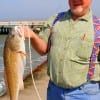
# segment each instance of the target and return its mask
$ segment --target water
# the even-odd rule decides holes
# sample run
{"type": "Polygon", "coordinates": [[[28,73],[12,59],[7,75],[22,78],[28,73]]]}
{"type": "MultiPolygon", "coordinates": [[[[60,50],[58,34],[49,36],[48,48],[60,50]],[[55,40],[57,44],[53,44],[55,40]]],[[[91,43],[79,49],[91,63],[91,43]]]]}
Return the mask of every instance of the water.
{"type": "MultiPolygon", "coordinates": [[[[4,76],[4,70],[3,57],[3,51],[5,39],[7,35],[0,35],[0,80],[2,80],[4,76]]],[[[40,56],[31,46],[32,60],[32,65],[33,69],[40,64],[46,59],[46,56],[40,56]]],[[[26,62],[25,70],[24,73],[25,71],[24,75],[28,74],[30,71],[30,64],[29,57],[26,62]]],[[[27,55],[29,56],[29,44],[28,46],[29,42],[28,40],[25,40],[25,44],[26,50],[27,55]]]]}

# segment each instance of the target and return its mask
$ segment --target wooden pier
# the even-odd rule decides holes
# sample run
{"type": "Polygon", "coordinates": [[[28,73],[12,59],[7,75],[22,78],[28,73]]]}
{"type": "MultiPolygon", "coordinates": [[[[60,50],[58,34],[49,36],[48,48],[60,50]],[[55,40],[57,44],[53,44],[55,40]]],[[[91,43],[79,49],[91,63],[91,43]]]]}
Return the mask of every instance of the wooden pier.
{"type": "Polygon", "coordinates": [[[40,31],[46,21],[7,21],[9,22],[6,21],[4,22],[0,22],[0,34],[8,34],[12,27],[13,29],[14,26],[25,25],[26,25],[30,27],[30,29],[31,27],[33,31],[37,29],[38,28],[40,28],[40,31]]]}

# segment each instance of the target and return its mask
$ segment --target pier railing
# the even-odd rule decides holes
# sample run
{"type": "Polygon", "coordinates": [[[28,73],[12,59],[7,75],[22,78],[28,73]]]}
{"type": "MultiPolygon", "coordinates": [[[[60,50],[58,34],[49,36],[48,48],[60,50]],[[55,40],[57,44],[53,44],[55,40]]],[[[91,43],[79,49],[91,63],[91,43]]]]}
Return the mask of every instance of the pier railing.
{"type": "Polygon", "coordinates": [[[8,21],[10,22],[4,21],[6,22],[0,22],[0,34],[8,34],[12,27],[19,25],[27,25],[31,28],[32,28],[33,31],[36,31],[37,34],[40,30],[41,32],[41,30],[43,26],[46,21],[8,21]]]}

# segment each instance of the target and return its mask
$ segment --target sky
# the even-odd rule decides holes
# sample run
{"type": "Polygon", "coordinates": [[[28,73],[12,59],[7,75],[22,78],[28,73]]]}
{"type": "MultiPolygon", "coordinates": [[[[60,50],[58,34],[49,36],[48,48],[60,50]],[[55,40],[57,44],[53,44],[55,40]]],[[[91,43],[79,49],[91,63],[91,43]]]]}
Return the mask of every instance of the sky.
{"type": "MultiPolygon", "coordinates": [[[[68,4],[68,0],[0,0],[0,21],[19,21],[23,20],[21,21],[26,20],[46,20],[53,15],[59,12],[68,10],[69,8],[68,4]]],[[[100,5],[100,0],[93,0],[91,8],[93,11],[93,13],[99,17],[100,17],[100,11],[99,13],[100,5]]]]}

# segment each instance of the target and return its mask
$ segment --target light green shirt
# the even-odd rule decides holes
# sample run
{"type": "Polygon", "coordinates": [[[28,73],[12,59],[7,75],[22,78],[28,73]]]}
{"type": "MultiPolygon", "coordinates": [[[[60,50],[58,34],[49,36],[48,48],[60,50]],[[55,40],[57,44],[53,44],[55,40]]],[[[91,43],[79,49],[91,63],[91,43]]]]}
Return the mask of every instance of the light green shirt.
{"type": "MultiPolygon", "coordinates": [[[[69,11],[59,20],[61,21],[57,21],[54,27],[52,36],[51,37],[51,46],[50,51],[48,54],[48,75],[49,75],[51,80],[57,85],[64,88],[71,88],[79,86],[87,82],[87,75],[89,66],[89,62],[92,50],[94,39],[94,32],[92,15],[91,11],[84,16],[75,21],[72,20],[72,16],[70,11],[69,11]]],[[[95,72],[93,80],[97,80],[96,81],[100,80],[100,66],[98,62],[99,61],[96,61],[96,65],[95,72]]],[[[46,28],[40,35],[43,34],[48,37],[50,33],[50,31],[49,27],[46,28]]],[[[55,18],[55,16],[48,21],[48,26],[52,23],[55,18]]],[[[47,38],[44,39],[47,41],[47,38]]]]}

